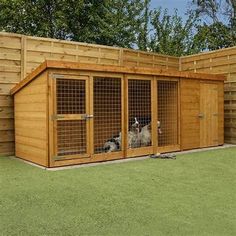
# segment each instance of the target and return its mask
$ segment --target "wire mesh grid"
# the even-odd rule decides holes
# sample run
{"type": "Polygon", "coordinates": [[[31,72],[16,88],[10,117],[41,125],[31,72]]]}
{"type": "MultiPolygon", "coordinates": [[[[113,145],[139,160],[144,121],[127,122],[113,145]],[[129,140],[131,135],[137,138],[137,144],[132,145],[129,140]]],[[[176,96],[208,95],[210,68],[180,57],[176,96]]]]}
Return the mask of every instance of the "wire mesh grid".
{"type": "Polygon", "coordinates": [[[69,79],[57,79],[57,114],[85,114],[86,112],[85,94],[86,90],[85,89],[86,85],[85,84],[85,80],[69,79]]]}
{"type": "MultiPolygon", "coordinates": [[[[86,89],[86,80],[66,79],[57,79],[56,86],[57,110],[57,114],[69,115],[72,114],[76,115],[77,114],[86,114],[86,95],[85,97],[86,89]]],[[[86,120],[57,120],[57,156],[69,155],[82,154],[86,153],[87,144],[86,141],[87,136],[86,127],[86,120]]]]}
{"type": "Polygon", "coordinates": [[[149,146],[151,145],[151,117],[151,80],[138,80],[132,79],[128,81],[128,111],[129,123],[128,128],[129,126],[128,135],[128,148],[135,148],[149,146]]]}
{"type": "Polygon", "coordinates": [[[94,154],[108,152],[113,152],[121,150],[121,121],[122,117],[121,100],[121,78],[101,78],[96,77],[94,80],[94,92],[93,90],[94,98],[94,154]]]}
{"type": "Polygon", "coordinates": [[[86,121],[84,120],[69,120],[65,121],[57,121],[57,132],[58,152],[58,156],[70,155],[81,154],[85,154],[87,145],[86,142],[86,121]]]}
{"type": "Polygon", "coordinates": [[[158,138],[158,146],[165,146],[174,145],[178,144],[178,82],[174,81],[158,81],[158,119],[160,123],[158,138]]]}

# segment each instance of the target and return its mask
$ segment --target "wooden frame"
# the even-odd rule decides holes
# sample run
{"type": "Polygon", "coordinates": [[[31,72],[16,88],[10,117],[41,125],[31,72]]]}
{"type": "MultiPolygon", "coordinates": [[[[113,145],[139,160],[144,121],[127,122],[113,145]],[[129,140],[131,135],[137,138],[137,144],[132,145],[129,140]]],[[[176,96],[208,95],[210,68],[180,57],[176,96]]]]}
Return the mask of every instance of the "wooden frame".
{"type": "MultiPolygon", "coordinates": [[[[57,146],[57,129],[58,131],[57,125],[58,121],[80,120],[84,120],[84,116],[87,114],[90,114],[90,97],[89,80],[89,76],[83,76],[79,75],[75,76],[66,74],[52,74],[50,78],[53,82],[52,81],[53,87],[53,114],[51,114],[51,118],[53,121],[53,128],[54,146],[53,150],[54,156],[53,154],[53,159],[58,160],[62,159],[62,158],[57,156],[58,151],[57,146]],[[81,80],[85,81],[85,96],[86,106],[85,104],[86,109],[86,113],[84,114],[68,114],[58,115],[56,103],[57,99],[56,94],[56,83],[57,79],[62,79],[69,80],[73,79],[74,80],[81,80]],[[58,118],[53,118],[53,116],[55,116],[58,118]]],[[[86,154],[76,155],[68,155],[63,156],[63,160],[64,159],[85,158],[87,158],[90,156],[91,144],[90,140],[91,140],[89,135],[90,133],[90,125],[88,121],[86,121],[86,131],[87,133],[86,138],[87,136],[86,144],[87,142],[86,150],[86,154]]]]}
{"type": "MultiPolygon", "coordinates": [[[[90,73],[90,90],[89,88],[90,94],[90,110],[91,114],[94,114],[93,109],[94,109],[93,98],[93,92],[94,82],[93,84],[94,79],[99,78],[111,79],[115,78],[116,79],[120,79],[121,83],[121,98],[122,98],[123,92],[124,81],[123,74],[116,74],[99,72],[92,72],[94,73],[90,73]]],[[[124,145],[124,141],[122,141],[121,149],[122,150],[111,153],[99,153],[95,154],[94,151],[94,145],[91,145],[91,159],[99,159],[110,160],[124,158],[124,152],[125,148],[124,145]]],[[[122,140],[124,140],[125,133],[124,130],[124,115],[125,117],[124,108],[124,103],[123,99],[121,99],[121,124],[122,140]]],[[[90,139],[93,140],[94,136],[94,119],[91,119],[91,130],[90,139]]]]}
{"type": "MultiPolygon", "coordinates": [[[[150,154],[152,154],[154,149],[154,140],[152,140],[151,146],[134,148],[129,149],[128,146],[128,142],[126,142],[126,150],[127,148],[126,154],[126,158],[145,155],[150,154]]],[[[153,76],[149,75],[127,75],[126,77],[127,83],[127,87],[128,85],[129,80],[135,80],[142,81],[142,80],[146,81],[150,81],[151,97],[151,99],[154,95],[153,86],[153,80],[154,82],[153,76]]],[[[128,117],[129,117],[128,92],[128,86],[126,92],[127,98],[126,103],[127,101],[126,108],[126,113],[127,121],[126,121],[127,123],[129,119],[128,117]]],[[[153,108],[154,104],[153,105],[154,101],[152,99],[150,104],[152,113],[151,115],[152,125],[155,119],[152,108],[153,108]]],[[[128,133],[128,123],[127,124],[126,133],[128,133]]],[[[153,131],[152,133],[154,133],[153,131]]],[[[155,128],[155,125],[154,126],[155,128]]]]}
{"type": "Polygon", "coordinates": [[[24,89],[31,86],[32,82],[42,75],[46,74],[47,88],[47,123],[46,127],[48,134],[48,139],[47,143],[48,151],[46,166],[51,167],[95,162],[134,157],[144,155],[167,152],[177,151],[188,148],[182,145],[183,129],[183,124],[181,120],[184,113],[185,106],[181,102],[186,95],[182,92],[181,80],[187,81],[191,84],[193,80],[202,83],[217,84],[221,85],[224,81],[224,76],[215,76],[203,74],[198,74],[175,72],[169,72],[162,70],[146,68],[137,68],[110,66],[102,66],[94,65],[94,68],[90,65],[75,63],[71,63],[51,62],[47,61],[18,85],[11,90],[16,100],[19,92],[24,93],[24,89]],[[94,78],[99,77],[110,79],[115,78],[119,78],[121,82],[121,129],[122,135],[121,146],[121,150],[109,153],[95,153],[94,148],[94,120],[89,118],[86,122],[87,137],[86,135],[87,150],[87,154],[66,155],[61,158],[55,158],[57,151],[57,120],[79,120],[83,119],[83,114],[66,114],[56,120],[52,116],[57,114],[56,99],[56,78],[85,80],[86,86],[86,114],[93,115],[94,111],[93,96],[94,98],[94,78]],[[151,97],[151,114],[152,134],[151,132],[152,142],[150,146],[131,149],[127,149],[129,119],[128,118],[129,109],[128,100],[128,80],[146,80],[150,81],[151,97]],[[177,82],[177,94],[178,98],[177,105],[177,144],[162,146],[158,146],[158,134],[157,130],[158,110],[158,105],[157,101],[158,89],[157,90],[158,81],[173,81],[177,82]]]}
{"type": "MultiPolygon", "coordinates": [[[[177,104],[178,105],[177,110],[177,130],[177,144],[173,145],[169,145],[164,147],[158,146],[157,147],[157,152],[159,153],[163,153],[176,151],[180,151],[181,149],[181,104],[180,83],[180,77],[179,79],[175,78],[167,77],[168,78],[159,77],[161,78],[155,77],[156,80],[158,85],[158,81],[163,81],[170,82],[172,81],[177,82],[177,95],[178,99],[177,104]]],[[[158,115],[157,116],[158,118],[158,115]]]]}

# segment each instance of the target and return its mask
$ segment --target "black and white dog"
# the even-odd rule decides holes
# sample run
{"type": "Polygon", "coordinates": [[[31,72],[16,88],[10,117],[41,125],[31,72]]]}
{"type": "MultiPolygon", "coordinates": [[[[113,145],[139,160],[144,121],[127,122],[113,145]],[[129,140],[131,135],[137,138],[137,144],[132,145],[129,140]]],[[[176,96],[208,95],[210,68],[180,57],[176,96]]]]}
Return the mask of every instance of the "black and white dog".
{"type": "MultiPolygon", "coordinates": [[[[128,131],[128,148],[135,148],[143,146],[147,146],[150,145],[151,141],[151,123],[148,124],[141,128],[140,129],[140,124],[136,117],[133,119],[135,120],[131,127],[130,131],[128,131]]],[[[105,142],[103,149],[106,152],[112,152],[117,151],[121,149],[121,133],[120,131],[119,135],[110,139],[105,142]]],[[[158,133],[161,134],[162,134],[160,121],[159,120],[157,124],[158,128],[158,133]]]]}
{"type": "MultiPolygon", "coordinates": [[[[131,126],[131,128],[129,132],[128,133],[128,142],[129,148],[134,148],[139,146],[140,144],[139,134],[140,132],[140,125],[136,117],[134,118],[134,122],[131,126]]],[[[105,142],[103,149],[106,152],[112,152],[117,151],[121,149],[121,133],[120,131],[119,135],[110,139],[105,142]]]]}
{"type": "MultiPolygon", "coordinates": [[[[141,130],[140,135],[140,142],[141,146],[146,146],[150,145],[151,141],[151,123],[148,123],[150,124],[144,126],[141,130]]],[[[161,126],[160,121],[157,121],[158,133],[158,134],[162,134],[161,126]]]]}
{"type": "Polygon", "coordinates": [[[119,136],[114,137],[106,141],[104,145],[103,150],[106,152],[112,152],[120,150],[121,146],[121,131],[119,135],[119,136]]]}

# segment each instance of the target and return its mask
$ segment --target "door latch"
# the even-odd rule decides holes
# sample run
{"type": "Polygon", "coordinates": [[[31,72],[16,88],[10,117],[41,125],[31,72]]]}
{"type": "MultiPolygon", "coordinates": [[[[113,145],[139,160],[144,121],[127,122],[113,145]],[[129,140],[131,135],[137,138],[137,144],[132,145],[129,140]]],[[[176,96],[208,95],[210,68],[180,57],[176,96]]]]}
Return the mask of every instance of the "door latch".
{"type": "Polygon", "coordinates": [[[52,115],[51,118],[51,120],[56,120],[65,118],[65,116],[61,115],[52,115]]]}
{"type": "Polygon", "coordinates": [[[198,117],[200,118],[204,118],[204,114],[203,113],[199,113],[198,117]]]}
{"type": "Polygon", "coordinates": [[[90,115],[86,114],[82,116],[84,117],[83,118],[86,120],[93,118],[93,115],[90,115]]]}

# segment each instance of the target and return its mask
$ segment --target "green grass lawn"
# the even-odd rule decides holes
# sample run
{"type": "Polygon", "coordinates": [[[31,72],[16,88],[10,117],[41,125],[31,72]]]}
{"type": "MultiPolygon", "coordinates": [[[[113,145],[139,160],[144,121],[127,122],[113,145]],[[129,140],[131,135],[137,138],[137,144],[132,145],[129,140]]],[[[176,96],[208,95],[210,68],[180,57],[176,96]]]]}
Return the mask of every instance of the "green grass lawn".
{"type": "Polygon", "coordinates": [[[59,171],[47,171],[31,166],[20,161],[7,158],[0,158],[0,235],[33,235],[157,235],[236,235],[236,147],[218,150],[177,156],[177,160],[168,160],[150,159],[117,164],[104,165],[59,171]]]}

